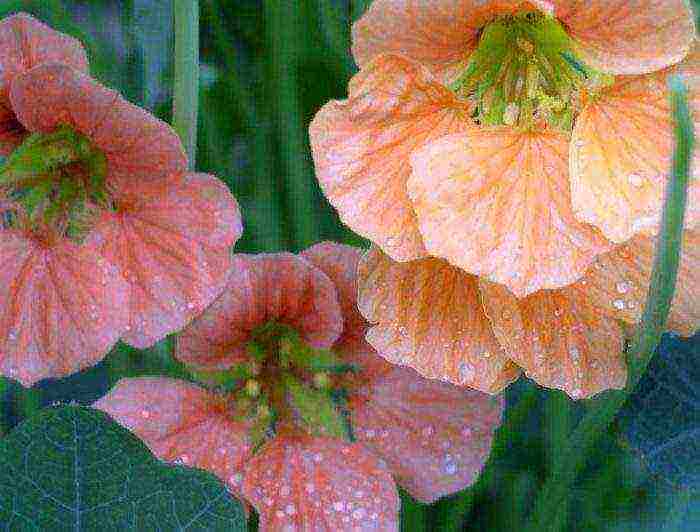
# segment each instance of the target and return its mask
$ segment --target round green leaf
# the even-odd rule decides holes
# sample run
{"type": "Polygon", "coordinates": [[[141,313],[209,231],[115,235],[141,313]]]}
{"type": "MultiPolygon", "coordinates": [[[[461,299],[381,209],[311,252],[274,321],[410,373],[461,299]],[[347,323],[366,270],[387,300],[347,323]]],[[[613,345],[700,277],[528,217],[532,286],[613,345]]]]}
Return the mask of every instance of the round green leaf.
{"type": "Polygon", "coordinates": [[[243,531],[247,527],[242,506],[213,475],[203,471],[167,464],[156,459],[140,440],[100,411],[78,406],[64,406],[47,409],[21,424],[0,442],[0,529],[17,531],[147,531],[154,530],[183,531],[200,530],[243,531]]]}

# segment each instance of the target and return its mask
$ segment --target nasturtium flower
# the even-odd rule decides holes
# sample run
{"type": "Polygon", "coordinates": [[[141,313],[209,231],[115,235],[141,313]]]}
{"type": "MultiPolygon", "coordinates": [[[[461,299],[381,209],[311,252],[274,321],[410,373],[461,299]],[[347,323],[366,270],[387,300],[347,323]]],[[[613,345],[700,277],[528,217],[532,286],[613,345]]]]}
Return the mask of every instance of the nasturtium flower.
{"type": "Polygon", "coordinates": [[[189,366],[198,384],[163,378],[125,379],[95,404],[142,438],[158,457],[210,470],[224,480],[230,489],[259,510],[262,530],[397,530],[399,501],[396,483],[427,503],[472,484],[485,462],[504,407],[502,398],[424,378],[411,369],[393,366],[379,356],[364,339],[368,324],[358,312],[356,302],[356,272],[361,253],[358,249],[324,242],[297,254],[235,255],[225,290],[209,309],[178,336],[175,355],[189,366]]]}
{"type": "Polygon", "coordinates": [[[119,338],[142,348],[183,327],[211,303],[223,288],[230,262],[230,249],[242,232],[240,212],[228,189],[213,176],[187,173],[187,159],[175,131],[162,122],[70,66],[50,62],[16,75],[8,85],[11,110],[27,135],[0,169],[0,257],[3,266],[0,292],[0,372],[29,386],[42,378],[64,376],[99,362],[119,338]]]}
{"type": "Polygon", "coordinates": [[[9,95],[10,85],[14,78],[36,66],[46,63],[62,63],[82,71],[88,72],[88,61],[84,48],[78,40],[54,30],[27,14],[19,13],[0,20],[0,155],[7,155],[18,146],[27,134],[26,129],[17,119],[10,103],[9,95]]]}
{"type": "MultiPolygon", "coordinates": [[[[372,324],[366,339],[390,362],[415,368],[421,375],[490,392],[499,391],[523,371],[540,385],[563,390],[573,398],[586,398],[607,389],[624,387],[626,382],[625,341],[640,320],[647,294],[654,255],[654,236],[637,235],[625,244],[598,258],[580,280],[563,288],[539,291],[524,298],[517,298],[504,286],[467,273],[442,259],[428,258],[402,263],[394,261],[375,246],[362,258],[358,274],[360,311],[372,324]]],[[[700,326],[700,287],[697,272],[700,265],[700,231],[685,231],[676,293],[670,311],[668,329],[684,335],[692,335],[700,326]]]]}
{"type": "MultiPolygon", "coordinates": [[[[371,240],[397,262],[436,256],[469,273],[506,285],[518,298],[571,284],[581,277],[597,257],[640,232],[653,232],[658,220],[666,176],[671,165],[672,123],[665,78],[672,73],[686,74],[696,121],[699,116],[698,63],[692,14],[685,1],[617,0],[564,1],[472,0],[376,0],[353,28],[353,53],[362,70],[350,81],[347,100],[330,102],[320,110],[310,127],[311,144],[320,186],[347,226],[371,240]]],[[[700,181],[692,175],[689,226],[697,225],[700,181]]]]}

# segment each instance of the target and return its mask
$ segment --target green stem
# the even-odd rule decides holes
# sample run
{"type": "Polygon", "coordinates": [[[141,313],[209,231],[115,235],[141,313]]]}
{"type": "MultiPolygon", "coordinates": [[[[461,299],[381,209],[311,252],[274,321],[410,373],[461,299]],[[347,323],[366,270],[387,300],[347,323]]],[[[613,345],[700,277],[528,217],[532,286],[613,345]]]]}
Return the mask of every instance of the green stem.
{"type": "Polygon", "coordinates": [[[351,6],[352,10],[351,12],[352,20],[355,21],[362,16],[362,14],[366,11],[369,6],[371,2],[370,0],[351,0],[351,6]]]}
{"type": "Polygon", "coordinates": [[[280,178],[285,195],[286,207],[295,250],[302,249],[318,241],[320,237],[318,198],[315,192],[314,174],[310,158],[306,155],[310,151],[302,114],[297,71],[300,64],[300,55],[303,50],[302,30],[303,24],[302,9],[294,2],[274,0],[264,0],[264,12],[272,73],[270,81],[273,94],[273,105],[278,131],[278,144],[280,152],[283,172],[280,178]]]}
{"type": "Polygon", "coordinates": [[[428,509],[427,505],[422,504],[414,500],[411,496],[404,492],[401,492],[401,501],[400,528],[401,532],[422,532],[428,530],[428,509]]]}
{"type": "Polygon", "coordinates": [[[189,159],[190,168],[194,170],[196,163],[197,119],[198,111],[199,65],[199,0],[174,0],[175,60],[173,106],[173,125],[182,141],[189,159]]]}
{"type": "MultiPolygon", "coordinates": [[[[546,448],[550,473],[556,471],[560,464],[568,437],[570,421],[570,408],[569,401],[565,394],[559,391],[551,391],[545,405],[545,421],[547,428],[545,435],[547,442],[546,448]]],[[[568,512],[568,496],[562,502],[558,515],[552,525],[552,530],[564,530],[568,512]]]]}
{"type": "Polygon", "coordinates": [[[687,530],[686,526],[690,522],[688,518],[689,511],[693,496],[691,490],[679,490],[676,494],[674,501],[662,530],[662,532],[673,532],[687,530]]]}
{"type": "Polygon", "coordinates": [[[694,142],[693,126],[687,101],[687,90],[679,79],[674,77],[671,81],[671,97],[675,126],[676,143],[671,178],[668,182],[655,259],[647,300],[641,323],[629,349],[629,374],[627,387],[622,391],[612,391],[593,401],[587,412],[563,448],[561,461],[553,471],[538,495],[526,530],[537,532],[551,529],[562,503],[586,460],[589,451],[611,422],[639,381],[652,357],[664,329],[674,292],[680,258],[684,217],[687,200],[687,187],[689,179],[689,169],[694,142]]]}

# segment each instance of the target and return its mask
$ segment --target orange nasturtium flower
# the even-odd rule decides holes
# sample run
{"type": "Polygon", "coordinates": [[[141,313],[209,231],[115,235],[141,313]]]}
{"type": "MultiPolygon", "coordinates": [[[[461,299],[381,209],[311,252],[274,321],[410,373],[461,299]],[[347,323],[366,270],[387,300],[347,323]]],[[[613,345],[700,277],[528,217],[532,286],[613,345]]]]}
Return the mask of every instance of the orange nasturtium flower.
{"type": "MultiPolygon", "coordinates": [[[[469,274],[441,259],[427,258],[402,263],[394,261],[375,246],[361,260],[358,274],[360,310],[373,325],[367,336],[368,341],[390,362],[413,367],[424,376],[469,386],[487,392],[496,392],[518,377],[521,370],[543,386],[561,389],[574,398],[589,397],[605,389],[625,387],[627,373],[623,352],[625,338],[640,319],[647,293],[654,255],[654,237],[638,234],[627,243],[599,257],[580,280],[563,288],[539,291],[524,298],[516,298],[506,287],[469,274]]],[[[686,230],[676,293],[671,307],[668,328],[684,335],[692,335],[700,325],[700,278],[700,230],[686,230]]]]}
{"type": "Polygon", "coordinates": [[[193,375],[210,387],[166,378],[125,379],[95,404],[142,438],[157,456],[206,469],[221,477],[232,491],[251,503],[260,513],[262,530],[397,530],[399,500],[395,483],[404,487],[416,498],[428,502],[472,484],[485,462],[504,407],[502,398],[420,377],[415,371],[388,364],[364,341],[367,324],[356,308],[356,273],[360,250],[327,242],[297,254],[235,255],[226,289],[213,305],[179,335],[175,355],[194,369],[193,375]]]}
{"type": "Polygon", "coordinates": [[[46,63],[63,63],[84,72],[88,72],[88,60],[84,49],[80,42],[73,38],[54,30],[23,12],[0,20],[0,155],[6,156],[28,135],[22,124],[17,120],[9,99],[10,83],[17,76],[36,66],[46,63]]]}
{"type": "MultiPolygon", "coordinates": [[[[44,63],[9,79],[8,107],[23,132],[24,141],[9,156],[0,174],[0,373],[30,385],[43,378],[64,376],[97,363],[120,338],[137,347],[144,347],[183,327],[213,301],[222,289],[230,263],[230,249],[242,232],[239,207],[224,185],[211,175],[186,173],[187,160],[178,137],[169,126],[67,64],[44,63]]],[[[5,62],[14,49],[0,49],[5,62]]],[[[45,41],[32,32],[28,43],[45,41]]],[[[43,44],[29,49],[40,52],[43,44]]],[[[54,37],[48,43],[61,44],[54,37]]]]}
{"type": "MultiPolygon", "coordinates": [[[[348,100],[330,102],[316,115],[309,132],[320,185],[345,222],[398,262],[437,256],[467,272],[507,286],[518,297],[565,286],[581,278],[597,256],[641,232],[650,232],[657,223],[672,149],[671,113],[665,79],[672,70],[687,74],[696,120],[700,101],[696,88],[700,66],[691,11],[685,0],[433,0],[376,0],[353,28],[353,53],[362,70],[350,81],[348,100]]],[[[700,180],[693,176],[688,221],[691,228],[700,220],[700,180]]]]}

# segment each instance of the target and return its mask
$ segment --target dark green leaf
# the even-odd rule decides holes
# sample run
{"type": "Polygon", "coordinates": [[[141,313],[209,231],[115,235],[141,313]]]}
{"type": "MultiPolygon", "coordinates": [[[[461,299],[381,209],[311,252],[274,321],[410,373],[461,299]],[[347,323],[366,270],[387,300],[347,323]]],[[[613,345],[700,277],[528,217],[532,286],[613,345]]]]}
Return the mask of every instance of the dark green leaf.
{"type": "Polygon", "coordinates": [[[652,361],[637,390],[631,396],[623,412],[625,440],[632,448],[640,453],[643,460],[651,472],[659,475],[676,485],[691,489],[700,488],[700,366],[697,361],[700,354],[700,334],[691,339],[685,340],[671,336],[665,336],[660,344],[657,355],[652,361]]]}
{"type": "Polygon", "coordinates": [[[242,507],[216,478],[209,473],[163,463],[154,458],[141,441],[100,411],[77,406],[47,409],[21,424],[3,440],[0,450],[0,525],[4,530],[71,531],[225,530],[229,531],[244,530],[246,525],[242,507]]]}

